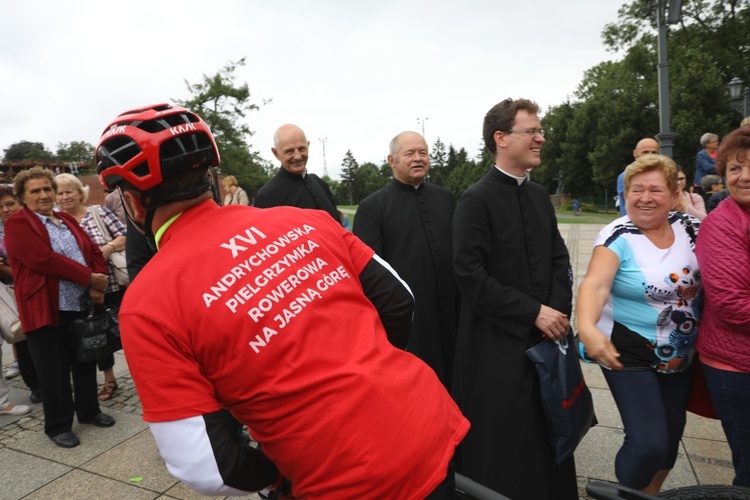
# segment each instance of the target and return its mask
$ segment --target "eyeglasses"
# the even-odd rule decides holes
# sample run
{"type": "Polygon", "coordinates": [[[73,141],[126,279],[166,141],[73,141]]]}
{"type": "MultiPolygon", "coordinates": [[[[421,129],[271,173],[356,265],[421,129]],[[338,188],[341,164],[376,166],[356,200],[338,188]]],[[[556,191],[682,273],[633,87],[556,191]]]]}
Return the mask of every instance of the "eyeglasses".
{"type": "Polygon", "coordinates": [[[16,200],[11,202],[8,202],[0,204],[0,207],[5,208],[11,209],[15,207],[17,204],[16,200]]]}
{"type": "Polygon", "coordinates": [[[538,134],[543,137],[544,137],[546,133],[544,129],[539,129],[531,128],[533,129],[521,130],[509,130],[505,132],[510,133],[508,134],[513,133],[526,134],[533,137],[534,136],[538,134]]]}

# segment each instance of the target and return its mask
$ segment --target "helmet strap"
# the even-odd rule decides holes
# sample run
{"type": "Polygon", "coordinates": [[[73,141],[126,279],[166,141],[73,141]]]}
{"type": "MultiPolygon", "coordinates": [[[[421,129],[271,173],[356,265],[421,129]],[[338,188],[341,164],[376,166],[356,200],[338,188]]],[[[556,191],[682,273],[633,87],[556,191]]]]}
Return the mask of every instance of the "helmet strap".
{"type": "Polygon", "coordinates": [[[147,209],[145,223],[145,229],[144,234],[149,247],[152,253],[156,253],[158,250],[156,243],[155,236],[152,230],[152,225],[156,210],[157,207],[147,209]]]}
{"type": "MultiPolygon", "coordinates": [[[[155,241],[155,237],[152,228],[152,223],[155,216],[155,212],[158,207],[150,206],[146,210],[146,217],[144,223],[142,223],[135,219],[130,213],[128,209],[123,196],[122,189],[118,186],[118,190],[126,216],[134,226],[142,232],[153,255],[156,253],[158,249],[155,241]]],[[[141,204],[143,204],[143,193],[138,193],[140,196],[141,204]]]]}

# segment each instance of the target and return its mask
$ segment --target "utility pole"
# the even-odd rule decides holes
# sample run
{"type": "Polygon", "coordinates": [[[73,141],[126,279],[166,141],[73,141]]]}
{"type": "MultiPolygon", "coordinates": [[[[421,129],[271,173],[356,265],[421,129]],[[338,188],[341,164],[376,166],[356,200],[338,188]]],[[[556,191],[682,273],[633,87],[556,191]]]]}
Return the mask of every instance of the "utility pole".
{"type": "Polygon", "coordinates": [[[429,119],[425,117],[426,118],[417,118],[418,125],[422,128],[421,129],[422,135],[426,142],[425,129],[425,122],[429,119]]]}
{"type": "Polygon", "coordinates": [[[319,138],[319,142],[321,143],[322,147],[323,154],[324,168],[323,176],[328,178],[327,168],[326,153],[326,149],[327,137],[325,138],[319,138]]]}

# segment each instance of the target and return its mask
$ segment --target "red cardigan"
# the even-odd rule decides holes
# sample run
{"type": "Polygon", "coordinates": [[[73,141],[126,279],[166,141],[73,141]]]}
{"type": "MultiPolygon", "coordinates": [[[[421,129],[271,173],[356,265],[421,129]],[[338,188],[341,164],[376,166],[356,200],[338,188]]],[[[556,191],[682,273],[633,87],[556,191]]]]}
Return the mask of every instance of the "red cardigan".
{"type": "Polygon", "coordinates": [[[745,373],[750,373],[750,265],[750,208],[744,207],[730,197],[720,203],[701,224],[695,250],[699,265],[704,290],[705,302],[696,347],[700,355],[731,366],[745,373]]]}
{"type": "Polygon", "coordinates": [[[19,315],[24,332],[32,331],[47,325],[54,326],[59,325],[59,280],[66,280],[87,286],[90,282],[92,272],[106,273],[106,263],[101,252],[73,217],[65,213],[55,212],[56,217],[63,220],[74,236],[88,266],[82,265],[71,259],[55,252],[52,248],[49,233],[36,213],[25,207],[5,221],[5,243],[15,283],[15,294],[18,305],[19,315]]]}

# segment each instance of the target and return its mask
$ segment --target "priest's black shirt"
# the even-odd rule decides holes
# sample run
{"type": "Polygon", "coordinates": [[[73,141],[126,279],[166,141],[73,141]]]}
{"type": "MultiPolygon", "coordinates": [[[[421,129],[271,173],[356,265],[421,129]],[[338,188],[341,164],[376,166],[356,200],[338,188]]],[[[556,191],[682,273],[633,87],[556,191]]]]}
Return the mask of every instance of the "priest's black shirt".
{"type": "Polygon", "coordinates": [[[260,208],[266,208],[278,206],[294,206],[300,208],[325,210],[337,221],[341,223],[333,195],[327,183],[314,174],[308,173],[304,175],[290,173],[282,167],[275,176],[258,191],[254,201],[254,206],[260,208]]]}

